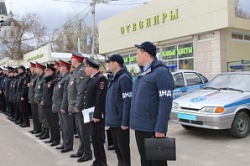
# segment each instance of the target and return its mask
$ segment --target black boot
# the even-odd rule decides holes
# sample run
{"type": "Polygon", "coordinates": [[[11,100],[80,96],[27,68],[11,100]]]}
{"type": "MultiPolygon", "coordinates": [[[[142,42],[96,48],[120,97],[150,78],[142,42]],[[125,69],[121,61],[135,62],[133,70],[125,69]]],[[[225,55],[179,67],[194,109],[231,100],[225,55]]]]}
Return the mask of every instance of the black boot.
{"type": "Polygon", "coordinates": [[[15,125],[19,125],[23,123],[23,122],[22,118],[19,118],[15,123],[17,124],[15,125]]]}
{"type": "Polygon", "coordinates": [[[47,128],[46,127],[44,133],[39,139],[41,140],[49,138],[49,129],[47,128]]]}
{"type": "Polygon", "coordinates": [[[40,137],[44,134],[45,130],[43,126],[42,128],[42,132],[40,132],[40,133],[36,135],[36,137],[40,137]]]}

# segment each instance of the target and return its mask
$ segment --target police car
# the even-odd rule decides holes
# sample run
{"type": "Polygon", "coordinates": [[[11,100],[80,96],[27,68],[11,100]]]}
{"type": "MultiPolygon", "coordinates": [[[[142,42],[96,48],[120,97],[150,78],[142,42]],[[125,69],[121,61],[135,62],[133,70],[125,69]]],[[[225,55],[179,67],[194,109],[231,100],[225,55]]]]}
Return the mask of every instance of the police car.
{"type": "Polygon", "coordinates": [[[179,71],[171,72],[173,76],[175,87],[174,91],[173,92],[173,99],[175,99],[186,94],[194,91],[199,90],[205,86],[208,81],[208,79],[202,74],[196,71],[192,70],[177,70],[179,71]]]}
{"type": "Polygon", "coordinates": [[[219,74],[213,79],[202,89],[192,93],[186,95],[181,97],[174,100],[170,117],[172,121],[181,124],[184,128],[189,129],[194,127],[212,129],[229,129],[230,134],[234,137],[238,138],[242,138],[247,136],[249,132],[250,124],[249,118],[250,114],[250,72],[229,72],[219,74]]]}

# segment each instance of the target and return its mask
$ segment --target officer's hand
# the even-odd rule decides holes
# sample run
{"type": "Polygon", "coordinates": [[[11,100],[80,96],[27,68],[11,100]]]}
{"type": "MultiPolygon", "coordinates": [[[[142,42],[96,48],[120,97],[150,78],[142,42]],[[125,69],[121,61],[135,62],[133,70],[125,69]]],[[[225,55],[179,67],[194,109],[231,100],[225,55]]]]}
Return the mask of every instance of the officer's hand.
{"type": "Polygon", "coordinates": [[[29,84],[28,82],[27,87],[30,87],[30,83],[29,84]]]}
{"type": "Polygon", "coordinates": [[[24,99],[25,98],[21,97],[21,101],[24,101],[24,99]]]}
{"type": "Polygon", "coordinates": [[[62,113],[66,113],[66,111],[62,109],[60,109],[61,114],[62,113]]]}
{"type": "Polygon", "coordinates": [[[45,102],[41,101],[41,105],[44,105],[44,103],[45,102]]]}
{"type": "Polygon", "coordinates": [[[79,113],[81,111],[79,110],[75,108],[76,109],[74,109],[76,113],[79,113]]]}
{"type": "Polygon", "coordinates": [[[122,131],[123,130],[127,130],[128,128],[128,126],[121,126],[122,131]]]}
{"type": "Polygon", "coordinates": [[[155,135],[156,138],[164,138],[165,137],[165,133],[162,133],[156,132],[155,135]]]}
{"type": "Polygon", "coordinates": [[[92,121],[95,123],[99,122],[100,120],[101,119],[93,118],[92,117],[92,121]]]}

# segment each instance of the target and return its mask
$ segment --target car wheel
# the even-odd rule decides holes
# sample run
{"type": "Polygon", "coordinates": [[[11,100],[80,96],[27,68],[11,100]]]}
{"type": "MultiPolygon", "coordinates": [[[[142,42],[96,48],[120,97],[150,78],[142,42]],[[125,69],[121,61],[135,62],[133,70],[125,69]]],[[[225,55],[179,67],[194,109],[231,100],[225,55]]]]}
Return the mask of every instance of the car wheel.
{"type": "Polygon", "coordinates": [[[187,130],[190,130],[194,128],[195,127],[184,125],[180,125],[187,130]]]}
{"type": "Polygon", "coordinates": [[[230,131],[230,135],[236,138],[242,138],[247,136],[249,132],[249,118],[248,114],[244,112],[239,112],[241,113],[237,113],[232,124],[230,131]]]}

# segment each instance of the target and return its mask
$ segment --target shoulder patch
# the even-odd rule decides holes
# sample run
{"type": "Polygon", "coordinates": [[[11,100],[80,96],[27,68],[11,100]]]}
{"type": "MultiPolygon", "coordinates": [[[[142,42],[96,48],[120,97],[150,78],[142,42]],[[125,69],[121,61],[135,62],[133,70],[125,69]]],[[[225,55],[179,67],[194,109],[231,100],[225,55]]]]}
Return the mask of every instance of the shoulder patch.
{"type": "Polygon", "coordinates": [[[99,89],[102,89],[100,90],[104,89],[104,82],[100,82],[99,85],[99,89]]]}

